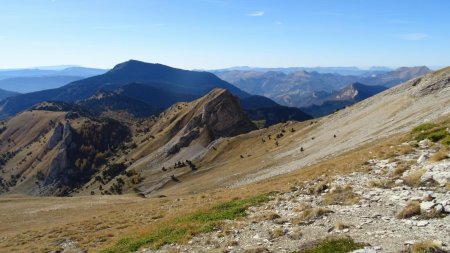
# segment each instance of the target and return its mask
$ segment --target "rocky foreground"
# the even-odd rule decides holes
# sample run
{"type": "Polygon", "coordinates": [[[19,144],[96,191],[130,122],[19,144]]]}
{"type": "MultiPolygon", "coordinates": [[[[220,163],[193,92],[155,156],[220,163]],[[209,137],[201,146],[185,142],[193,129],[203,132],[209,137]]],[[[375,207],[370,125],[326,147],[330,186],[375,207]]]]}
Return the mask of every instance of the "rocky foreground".
{"type": "Polygon", "coordinates": [[[450,162],[447,151],[440,145],[425,140],[418,143],[414,141],[401,144],[403,152],[385,160],[375,158],[368,161],[357,171],[345,176],[330,177],[324,176],[315,180],[292,187],[291,191],[274,195],[272,200],[260,206],[249,208],[247,218],[235,221],[227,221],[220,230],[196,236],[185,245],[174,244],[165,246],[158,250],[143,249],[142,252],[295,252],[326,238],[335,237],[348,237],[365,246],[353,252],[410,252],[412,248],[429,247],[435,248],[437,252],[450,252],[450,162]]]}

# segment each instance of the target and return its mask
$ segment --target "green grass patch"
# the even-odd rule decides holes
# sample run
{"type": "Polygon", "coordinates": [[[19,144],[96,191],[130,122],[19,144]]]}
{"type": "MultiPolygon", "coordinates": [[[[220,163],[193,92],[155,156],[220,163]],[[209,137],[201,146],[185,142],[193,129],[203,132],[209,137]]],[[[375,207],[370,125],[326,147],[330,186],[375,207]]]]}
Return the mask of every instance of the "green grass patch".
{"type": "Polygon", "coordinates": [[[429,133],[428,137],[431,141],[436,142],[440,140],[445,138],[448,134],[449,133],[445,130],[447,129],[439,129],[430,133],[429,133]]]}
{"type": "Polygon", "coordinates": [[[427,131],[432,129],[436,127],[436,124],[432,123],[426,123],[422,124],[416,127],[411,131],[414,133],[418,133],[423,131],[427,131]]]}
{"type": "Polygon", "coordinates": [[[445,145],[450,146],[450,135],[447,135],[446,137],[442,139],[442,143],[445,145]]]}
{"type": "Polygon", "coordinates": [[[438,125],[433,123],[426,123],[415,127],[412,131],[412,133],[414,137],[417,141],[422,141],[420,140],[428,139],[434,142],[437,142],[446,139],[446,142],[450,143],[450,134],[447,130],[447,128],[446,124],[442,124],[438,125]]]}
{"type": "Polygon", "coordinates": [[[196,212],[170,221],[166,225],[155,231],[143,236],[135,237],[127,237],[120,240],[113,246],[102,251],[104,253],[118,253],[135,252],[142,246],[147,245],[153,249],[157,249],[164,245],[172,243],[186,242],[192,237],[198,234],[212,231],[219,226],[221,221],[227,220],[231,220],[246,216],[246,211],[249,207],[269,201],[269,195],[261,195],[259,196],[236,200],[220,204],[213,207],[208,210],[196,212]]]}
{"type": "Polygon", "coordinates": [[[303,250],[296,252],[297,253],[332,253],[330,252],[337,253],[345,253],[353,251],[359,249],[363,247],[363,245],[358,243],[354,242],[354,240],[350,238],[336,238],[332,239],[326,239],[313,246],[303,250]]]}

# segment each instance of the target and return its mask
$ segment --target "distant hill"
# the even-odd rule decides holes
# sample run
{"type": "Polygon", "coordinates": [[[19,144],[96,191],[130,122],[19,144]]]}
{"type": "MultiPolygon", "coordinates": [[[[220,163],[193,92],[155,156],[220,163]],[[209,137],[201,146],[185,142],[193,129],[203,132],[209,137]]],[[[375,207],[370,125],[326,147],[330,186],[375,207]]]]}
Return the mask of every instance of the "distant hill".
{"type": "MultiPolygon", "coordinates": [[[[287,108],[281,106],[270,99],[260,96],[255,97],[210,73],[178,69],[163,65],[130,60],[115,66],[112,70],[100,75],[76,81],[59,88],[25,94],[9,99],[0,103],[0,117],[11,116],[36,104],[46,101],[79,102],[90,98],[100,91],[108,91],[120,96],[115,96],[108,99],[110,108],[116,107],[111,104],[123,103],[113,99],[126,98],[143,102],[153,112],[167,108],[176,102],[191,101],[204,95],[216,88],[225,89],[239,97],[245,109],[255,109],[266,110],[276,106],[278,111],[285,109],[286,118],[280,118],[282,122],[289,120],[301,120],[305,117],[296,117],[304,114],[298,109],[287,108]]],[[[101,108],[108,107],[103,99],[101,108]]],[[[145,115],[141,112],[136,115],[145,115]]]]}
{"type": "Polygon", "coordinates": [[[13,97],[14,96],[19,95],[19,93],[6,90],[0,88],[0,101],[9,97],[13,97]]]}
{"type": "Polygon", "coordinates": [[[0,79],[4,79],[18,77],[27,77],[60,76],[80,76],[84,78],[105,73],[108,70],[104,69],[89,68],[81,67],[68,66],[67,68],[41,68],[19,69],[0,69],[0,79]]]}
{"type": "Polygon", "coordinates": [[[36,77],[32,76],[30,77],[14,77],[0,80],[0,88],[9,90],[13,90],[17,92],[24,93],[56,88],[60,87],[71,82],[85,78],[81,76],[42,76],[36,77]]]}
{"type": "Polygon", "coordinates": [[[369,77],[365,78],[359,81],[368,85],[375,85],[384,86],[389,88],[409,80],[413,78],[427,74],[432,71],[428,67],[424,66],[420,66],[416,67],[402,67],[395,70],[377,75],[375,74],[369,77]]]}
{"type": "Polygon", "coordinates": [[[23,93],[27,93],[49,89],[58,88],[69,83],[89,77],[105,73],[108,70],[91,68],[68,66],[56,66],[52,67],[45,67],[33,69],[26,69],[0,70],[0,88],[23,93]]]}
{"type": "Polygon", "coordinates": [[[359,83],[354,83],[349,85],[348,85],[342,89],[334,92],[318,101],[317,100],[317,104],[306,107],[300,108],[305,112],[315,117],[319,117],[335,112],[335,111],[363,100],[375,95],[387,89],[386,87],[382,86],[372,86],[366,85],[359,83]]]}

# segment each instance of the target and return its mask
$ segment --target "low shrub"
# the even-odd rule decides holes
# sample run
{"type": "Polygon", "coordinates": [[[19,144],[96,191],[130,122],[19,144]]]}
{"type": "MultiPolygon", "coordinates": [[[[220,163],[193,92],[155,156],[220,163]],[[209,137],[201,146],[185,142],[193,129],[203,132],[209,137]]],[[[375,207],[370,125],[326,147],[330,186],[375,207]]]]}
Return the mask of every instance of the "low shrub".
{"type": "Polygon", "coordinates": [[[359,202],[359,195],[353,192],[353,190],[351,186],[347,185],[343,187],[342,186],[338,186],[323,196],[322,201],[324,204],[329,205],[351,205],[355,204],[359,202]]]}
{"type": "Polygon", "coordinates": [[[420,203],[417,201],[412,201],[414,202],[409,202],[404,208],[397,213],[396,217],[399,219],[404,219],[409,218],[416,215],[420,215],[421,212],[420,207],[420,203]]]}

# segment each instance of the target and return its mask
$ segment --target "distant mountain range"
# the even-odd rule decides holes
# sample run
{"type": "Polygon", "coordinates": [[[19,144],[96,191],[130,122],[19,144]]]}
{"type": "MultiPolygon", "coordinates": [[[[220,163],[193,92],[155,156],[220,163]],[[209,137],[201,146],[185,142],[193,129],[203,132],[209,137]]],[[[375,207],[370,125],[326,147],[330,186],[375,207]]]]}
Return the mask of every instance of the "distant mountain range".
{"type": "Polygon", "coordinates": [[[48,89],[57,88],[74,81],[105,73],[108,70],[101,69],[78,67],[68,67],[63,69],[47,67],[42,69],[24,69],[0,70],[0,88],[13,91],[24,93],[38,91],[48,89]]]}
{"type": "MultiPolygon", "coordinates": [[[[85,103],[96,101],[95,105],[101,105],[100,108],[111,108],[115,106],[106,106],[105,98],[112,104],[115,97],[123,102],[114,101],[115,105],[121,104],[122,108],[124,100],[133,100],[135,106],[137,101],[143,103],[150,108],[152,112],[159,112],[178,102],[185,101],[191,101],[204,95],[216,88],[226,89],[240,99],[244,109],[258,110],[262,112],[275,107],[279,110],[287,109],[286,117],[283,121],[288,119],[297,120],[303,120],[312,118],[296,108],[289,108],[281,106],[268,98],[261,96],[254,96],[240,89],[208,72],[190,71],[173,68],[163,65],[131,60],[117,65],[111,70],[103,74],[76,81],[58,88],[29,93],[6,99],[0,103],[0,117],[8,117],[44,101],[56,101],[72,103],[85,103]],[[107,96],[102,96],[101,100],[91,100],[99,91],[112,92],[107,96]]],[[[266,113],[258,113],[258,119],[266,113]]],[[[134,105],[132,110],[136,112],[134,105]]],[[[267,121],[277,123],[272,120],[267,121]]]]}
{"type": "Polygon", "coordinates": [[[267,72],[271,71],[282,72],[286,74],[299,71],[315,72],[325,74],[355,75],[360,76],[366,76],[378,73],[388,72],[394,70],[394,69],[387,67],[379,66],[373,67],[366,69],[362,69],[355,67],[296,67],[274,68],[255,67],[243,66],[233,67],[221,69],[209,70],[213,73],[218,74],[225,72],[234,71],[246,71],[267,72]]]}
{"type": "Polygon", "coordinates": [[[173,68],[159,64],[152,64],[132,60],[119,64],[110,70],[68,66],[33,69],[0,70],[0,88],[11,92],[1,91],[0,98],[0,118],[8,117],[44,101],[56,101],[76,104],[99,116],[104,112],[119,110],[135,117],[143,117],[156,114],[180,101],[191,101],[204,95],[215,88],[227,89],[233,94],[239,97],[241,104],[252,120],[266,120],[266,126],[289,120],[303,120],[311,118],[304,111],[314,116],[322,116],[371,96],[383,90],[382,86],[388,88],[431,71],[426,67],[407,67],[391,70],[385,67],[374,67],[367,70],[362,70],[354,67],[282,68],[260,68],[240,67],[213,71],[216,75],[203,71],[191,71],[173,68]],[[348,91],[350,87],[361,95],[354,98],[336,99],[337,94],[348,91]],[[372,89],[366,86],[377,86],[372,89]]]}
{"type": "Polygon", "coordinates": [[[314,104],[308,107],[300,108],[305,112],[315,117],[323,116],[335,111],[363,100],[375,95],[389,88],[382,86],[372,86],[366,85],[359,83],[354,83],[349,85],[338,91],[335,91],[330,94],[325,93],[325,96],[316,100],[319,105],[314,104]]]}
{"type": "Polygon", "coordinates": [[[48,89],[57,88],[69,83],[86,78],[79,76],[41,76],[37,77],[16,77],[0,80],[0,87],[1,87],[7,90],[13,90],[17,92],[24,93],[32,92],[37,91],[48,89]]]}
{"type": "Polygon", "coordinates": [[[293,107],[304,108],[309,108],[308,111],[314,115],[324,115],[332,112],[340,107],[354,103],[356,100],[352,99],[345,101],[341,99],[338,106],[336,101],[332,99],[334,93],[343,89],[350,84],[356,83],[373,86],[382,86],[389,88],[416,77],[426,74],[431,70],[423,66],[421,67],[405,67],[387,72],[383,70],[375,69],[368,75],[345,75],[326,73],[310,72],[302,70],[288,73],[280,71],[271,71],[265,72],[236,70],[220,72],[216,73],[219,77],[250,93],[269,97],[279,104],[293,107]],[[313,113],[311,110],[322,104],[327,102],[328,100],[332,101],[324,107],[321,107],[319,111],[313,113]],[[329,107],[329,111],[324,109],[329,107]]]}

